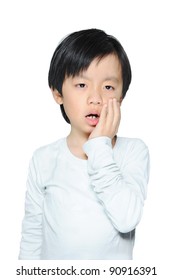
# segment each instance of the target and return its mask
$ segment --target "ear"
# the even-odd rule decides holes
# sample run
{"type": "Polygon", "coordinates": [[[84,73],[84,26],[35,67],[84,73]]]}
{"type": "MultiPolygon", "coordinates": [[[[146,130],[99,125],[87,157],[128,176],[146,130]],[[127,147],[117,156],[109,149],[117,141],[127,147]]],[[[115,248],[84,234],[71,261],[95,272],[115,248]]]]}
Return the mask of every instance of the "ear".
{"type": "Polygon", "coordinates": [[[52,93],[56,103],[60,104],[59,105],[63,104],[63,98],[61,94],[55,89],[53,89],[51,88],[52,93]]]}

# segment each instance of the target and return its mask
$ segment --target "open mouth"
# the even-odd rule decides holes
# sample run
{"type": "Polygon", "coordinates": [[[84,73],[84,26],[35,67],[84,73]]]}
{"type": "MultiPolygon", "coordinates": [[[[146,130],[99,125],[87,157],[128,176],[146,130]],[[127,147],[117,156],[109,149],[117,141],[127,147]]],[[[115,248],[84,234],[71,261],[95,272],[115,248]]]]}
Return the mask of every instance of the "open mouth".
{"type": "Polygon", "coordinates": [[[93,119],[98,119],[99,117],[99,115],[97,114],[90,114],[86,116],[86,118],[93,119]]]}
{"type": "Polygon", "coordinates": [[[86,114],[86,119],[88,124],[92,126],[96,126],[97,125],[99,121],[99,117],[101,117],[96,113],[97,114],[93,113],[92,113],[87,115],[86,114]]]}

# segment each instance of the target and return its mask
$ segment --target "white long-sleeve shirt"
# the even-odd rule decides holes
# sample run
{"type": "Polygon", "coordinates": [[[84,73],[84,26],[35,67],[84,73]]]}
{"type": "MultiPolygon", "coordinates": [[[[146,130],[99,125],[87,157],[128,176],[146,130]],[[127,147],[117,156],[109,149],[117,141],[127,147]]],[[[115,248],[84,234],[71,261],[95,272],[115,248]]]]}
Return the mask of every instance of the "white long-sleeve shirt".
{"type": "Polygon", "coordinates": [[[20,249],[19,259],[94,259],[132,259],[135,234],[134,233],[135,229],[141,218],[144,202],[146,195],[149,172],[149,156],[148,149],[142,140],[118,137],[115,145],[112,149],[111,139],[107,137],[100,137],[89,140],[85,143],[83,148],[88,157],[88,161],[76,157],[71,153],[67,145],[66,138],[61,139],[49,145],[42,147],[35,152],[30,163],[27,185],[25,208],[25,214],[22,227],[22,237],[20,249]]]}

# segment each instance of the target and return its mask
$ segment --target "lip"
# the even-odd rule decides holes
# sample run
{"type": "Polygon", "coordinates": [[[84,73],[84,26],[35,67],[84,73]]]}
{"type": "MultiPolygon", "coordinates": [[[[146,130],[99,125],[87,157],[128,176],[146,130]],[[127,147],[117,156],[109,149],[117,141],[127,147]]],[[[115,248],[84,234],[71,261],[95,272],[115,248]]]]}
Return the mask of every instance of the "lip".
{"type": "Polygon", "coordinates": [[[96,126],[97,125],[99,121],[99,117],[97,118],[93,118],[93,119],[86,116],[87,117],[85,117],[88,124],[92,126],[96,126]]]}
{"type": "Polygon", "coordinates": [[[92,126],[96,126],[98,124],[100,115],[97,111],[91,111],[93,112],[89,112],[85,117],[86,120],[88,124],[92,126]],[[92,119],[91,115],[97,115],[97,117],[93,118],[92,119]]]}

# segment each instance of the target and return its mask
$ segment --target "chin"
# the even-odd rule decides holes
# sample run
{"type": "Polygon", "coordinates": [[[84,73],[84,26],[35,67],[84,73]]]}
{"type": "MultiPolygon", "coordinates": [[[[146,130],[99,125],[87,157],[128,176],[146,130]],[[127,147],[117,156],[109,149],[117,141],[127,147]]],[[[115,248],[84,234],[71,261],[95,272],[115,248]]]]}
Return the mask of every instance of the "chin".
{"type": "Polygon", "coordinates": [[[94,129],[95,128],[91,128],[82,132],[86,135],[87,139],[88,138],[94,129]]]}

